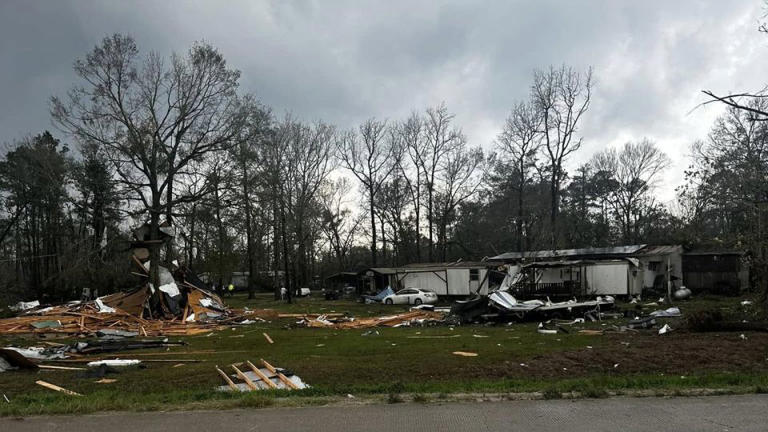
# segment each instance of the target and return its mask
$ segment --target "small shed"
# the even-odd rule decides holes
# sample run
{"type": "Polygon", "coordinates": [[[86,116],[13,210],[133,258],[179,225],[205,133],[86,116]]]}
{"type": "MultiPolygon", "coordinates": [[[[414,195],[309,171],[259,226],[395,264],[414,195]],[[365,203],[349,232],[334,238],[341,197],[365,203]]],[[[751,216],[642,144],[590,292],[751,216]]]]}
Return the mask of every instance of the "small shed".
{"type": "Polygon", "coordinates": [[[683,275],[685,282],[685,286],[695,292],[709,292],[717,294],[723,294],[736,295],[749,286],[749,268],[745,251],[692,251],[683,254],[682,261],[683,275]]]}

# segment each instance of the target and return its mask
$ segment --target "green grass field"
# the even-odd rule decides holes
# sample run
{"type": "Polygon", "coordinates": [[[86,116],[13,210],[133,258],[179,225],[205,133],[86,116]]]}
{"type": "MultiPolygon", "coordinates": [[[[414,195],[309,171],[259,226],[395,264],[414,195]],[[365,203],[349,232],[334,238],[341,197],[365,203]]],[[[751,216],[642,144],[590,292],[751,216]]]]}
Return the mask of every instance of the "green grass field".
{"type": "MultiPolygon", "coordinates": [[[[398,401],[391,395],[412,394],[414,400],[440,399],[456,393],[506,393],[541,392],[547,398],[571,392],[594,397],[613,392],[636,390],[652,391],[709,388],[725,391],[762,391],[768,387],[768,341],[763,334],[748,334],[746,341],[735,335],[671,333],[662,337],[651,331],[636,334],[584,335],[573,329],[569,334],[543,335],[536,332],[536,323],[488,326],[483,325],[386,328],[367,330],[348,330],[295,328],[293,318],[233,328],[208,335],[178,338],[189,345],[161,350],[143,350],[120,353],[120,358],[175,359],[179,362],[153,363],[122,369],[119,374],[108,376],[118,381],[108,384],[96,383],[97,379],[78,378],[79,371],[17,371],[0,373],[0,390],[11,402],[0,399],[0,415],[26,415],[52,413],[78,413],[111,410],[154,410],[204,408],[254,407],[280,405],[329,403],[352,394],[357,399],[371,398],[384,401],[398,401]],[[290,392],[282,390],[235,394],[213,390],[224,383],[213,368],[216,364],[231,373],[230,364],[261,358],[297,373],[312,388],[290,392]],[[41,379],[85,395],[81,397],[62,395],[34,384],[41,379]],[[477,352],[478,357],[459,357],[453,351],[477,352]],[[262,335],[266,331],[275,342],[270,345],[262,335]],[[697,347],[713,354],[698,356],[697,347]],[[138,356],[150,352],[163,353],[156,356],[138,356]],[[716,343],[723,349],[710,349],[716,343]]],[[[391,314],[408,309],[400,306],[366,305],[346,300],[332,301],[310,298],[288,305],[262,294],[252,301],[241,295],[225,299],[231,307],[268,308],[294,313],[342,312],[358,317],[391,314]]],[[[708,298],[681,304],[682,311],[737,307],[739,299],[708,298]]],[[[0,345],[39,345],[42,340],[4,339],[0,335],[0,345]]],[[[614,322],[590,323],[577,328],[605,329],[614,322]]],[[[682,322],[672,320],[672,328],[680,328],[682,322]]]]}

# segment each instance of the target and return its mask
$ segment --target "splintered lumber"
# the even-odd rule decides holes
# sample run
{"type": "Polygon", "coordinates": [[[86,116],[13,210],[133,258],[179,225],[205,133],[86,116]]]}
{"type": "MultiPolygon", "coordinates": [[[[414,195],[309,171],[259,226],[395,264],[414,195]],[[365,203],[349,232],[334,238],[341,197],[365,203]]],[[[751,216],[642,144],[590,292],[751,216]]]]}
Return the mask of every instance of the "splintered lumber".
{"type": "Polygon", "coordinates": [[[456,351],[452,353],[455,355],[467,357],[474,357],[478,356],[478,354],[473,352],[466,352],[460,351],[456,351]]]}
{"type": "Polygon", "coordinates": [[[260,359],[262,365],[272,373],[278,376],[279,379],[288,387],[292,389],[299,389],[299,387],[269,363],[264,360],[265,359],[260,359]]]}
{"type": "Polygon", "coordinates": [[[226,382],[231,389],[235,391],[239,391],[239,387],[230,379],[230,377],[217,366],[215,366],[216,371],[219,373],[226,382]]]}
{"type": "Polygon", "coordinates": [[[232,367],[235,371],[238,377],[244,381],[248,387],[252,390],[259,390],[260,388],[255,384],[253,382],[249,377],[244,374],[234,365],[232,365],[232,367]]]}
{"type": "Polygon", "coordinates": [[[273,341],[268,334],[264,332],[263,335],[267,341],[267,342],[271,344],[275,343],[273,341]]]}
{"type": "Polygon", "coordinates": [[[81,396],[83,395],[75,392],[61,387],[47,382],[42,380],[39,380],[35,382],[37,384],[55,391],[61,392],[68,395],[75,396],[81,396]]]}
{"type": "Polygon", "coordinates": [[[275,389],[278,386],[268,378],[265,374],[249,361],[245,362],[257,376],[266,384],[271,388],[275,389]]]}

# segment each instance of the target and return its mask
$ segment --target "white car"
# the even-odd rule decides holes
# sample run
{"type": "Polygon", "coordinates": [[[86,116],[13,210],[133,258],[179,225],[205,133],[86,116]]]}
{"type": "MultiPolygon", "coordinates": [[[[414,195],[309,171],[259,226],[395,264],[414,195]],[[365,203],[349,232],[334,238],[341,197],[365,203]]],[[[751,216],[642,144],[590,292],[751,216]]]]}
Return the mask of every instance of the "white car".
{"type": "Polygon", "coordinates": [[[410,304],[414,305],[429,304],[433,304],[437,303],[438,298],[437,294],[429,290],[413,288],[406,288],[384,298],[382,302],[389,305],[394,304],[410,304]]]}

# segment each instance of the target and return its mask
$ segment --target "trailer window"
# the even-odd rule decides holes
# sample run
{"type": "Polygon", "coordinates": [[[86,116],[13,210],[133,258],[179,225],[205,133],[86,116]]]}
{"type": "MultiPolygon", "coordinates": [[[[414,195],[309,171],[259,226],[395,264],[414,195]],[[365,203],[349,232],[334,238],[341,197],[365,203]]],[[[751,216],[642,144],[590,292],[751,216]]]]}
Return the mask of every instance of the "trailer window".
{"type": "Polygon", "coordinates": [[[479,269],[470,269],[469,273],[470,277],[470,281],[475,281],[479,280],[479,269]]]}

